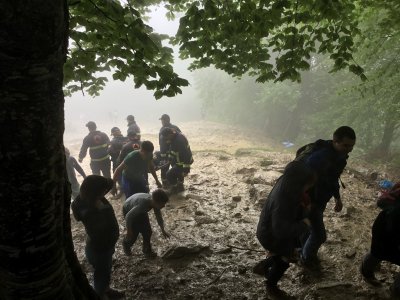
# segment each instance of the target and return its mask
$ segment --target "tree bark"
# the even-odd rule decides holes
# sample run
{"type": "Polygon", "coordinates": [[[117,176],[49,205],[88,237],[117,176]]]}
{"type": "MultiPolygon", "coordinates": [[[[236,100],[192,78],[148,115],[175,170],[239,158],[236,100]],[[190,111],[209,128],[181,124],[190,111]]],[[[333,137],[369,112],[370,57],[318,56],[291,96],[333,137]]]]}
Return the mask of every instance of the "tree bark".
{"type": "Polygon", "coordinates": [[[2,109],[0,115],[1,140],[0,147],[1,172],[0,191],[0,299],[95,299],[96,297],[80,267],[74,252],[70,227],[70,193],[65,173],[65,160],[63,142],[64,121],[63,70],[68,42],[68,14],[66,0],[0,0],[0,104],[2,109]]]}
{"type": "Polygon", "coordinates": [[[394,134],[396,127],[398,121],[396,119],[392,118],[386,118],[386,122],[385,120],[383,135],[380,144],[378,145],[377,150],[378,154],[382,157],[388,157],[390,152],[390,146],[393,140],[394,134]]]}

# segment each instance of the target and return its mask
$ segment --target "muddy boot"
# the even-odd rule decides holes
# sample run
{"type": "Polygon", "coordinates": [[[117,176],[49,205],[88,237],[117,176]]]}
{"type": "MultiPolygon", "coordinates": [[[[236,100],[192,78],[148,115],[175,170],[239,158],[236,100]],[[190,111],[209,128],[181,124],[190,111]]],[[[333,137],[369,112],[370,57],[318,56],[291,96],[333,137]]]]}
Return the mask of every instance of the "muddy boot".
{"type": "Polygon", "coordinates": [[[125,255],[130,256],[132,255],[131,248],[133,246],[134,242],[130,241],[125,238],[122,241],[123,251],[125,255]]]}
{"type": "Polygon", "coordinates": [[[297,299],[293,296],[292,296],[279,288],[276,284],[274,285],[267,282],[266,283],[266,292],[270,299],[275,300],[288,300],[297,299]]]}
{"type": "Polygon", "coordinates": [[[321,269],[321,265],[320,260],[316,257],[312,259],[304,259],[303,255],[300,255],[300,257],[298,261],[300,266],[310,271],[318,271],[321,269]]]}
{"type": "Polygon", "coordinates": [[[267,275],[271,266],[273,261],[272,256],[270,256],[257,263],[253,268],[252,272],[258,275],[267,277],[267,275]]]}
{"type": "Polygon", "coordinates": [[[145,257],[148,258],[153,258],[157,257],[157,253],[153,251],[150,243],[145,243],[147,244],[143,244],[143,246],[142,251],[145,257]]]}
{"type": "Polygon", "coordinates": [[[176,186],[176,193],[179,193],[184,191],[185,190],[183,182],[178,182],[176,186]]]}
{"type": "Polygon", "coordinates": [[[363,259],[363,260],[360,266],[360,272],[364,280],[365,281],[370,284],[374,286],[378,286],[382,284],[376,279],[375,274],[376,273],[374,273],[377,267],[380,263],[381,262],[370,254],[367,254],[363,259]]]}
{"type": "Polygon", "coordinates": [[[267,279],[267,286],[273,287],[275,286],[276,287],[279,280],[281,279],[285,272],[289,267],[289,263],[285,261],[279,256],[274,256],[270,257],[271,261],[271,265],[269,269],[266,269],[266,271],[265,275],[267,279]]]}

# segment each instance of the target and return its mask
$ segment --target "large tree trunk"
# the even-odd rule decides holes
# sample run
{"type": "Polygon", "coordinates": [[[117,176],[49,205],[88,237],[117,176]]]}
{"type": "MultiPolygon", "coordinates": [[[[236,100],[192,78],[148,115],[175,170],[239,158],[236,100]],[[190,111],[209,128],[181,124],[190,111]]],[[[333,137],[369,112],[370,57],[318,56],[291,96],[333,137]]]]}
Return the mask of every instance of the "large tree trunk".
{"type": "Polygon", "coordinates": [[[64,100],[62,89],[63,69],[68,41],[68,16],[66,0],[0,0],[0,125],[1,131],[0,158],[1,162],[0,201],[0,299],[92,299],[96,297],[80,268],[79,263],[74,253],[70,228],[70,214],[69,209],[70,193],[65,174],[65,161],[63,149],[64,114],[63,110],[64,100]]]}
{"type": "Polygon", "coordinates": [[[394,134],[398,120],[394,119],[396,118],[391,118],[387,117],[385,122],[384,127],[383,135],[380,143],[377,148],[377,153],[382,157],[380,158],[385,158],[389,156],[390,150],[390,146],[393,140],[394,136],[394,134]]]}

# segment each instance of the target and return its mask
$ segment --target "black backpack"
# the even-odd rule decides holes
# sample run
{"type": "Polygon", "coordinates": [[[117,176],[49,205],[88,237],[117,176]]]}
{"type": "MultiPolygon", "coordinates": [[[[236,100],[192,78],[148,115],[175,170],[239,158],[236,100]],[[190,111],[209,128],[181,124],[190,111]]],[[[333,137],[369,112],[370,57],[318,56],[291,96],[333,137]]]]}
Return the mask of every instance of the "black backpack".
{"type": "Polygon", "coordinates": [[[299,148],[296,152],[296,156],[294,160],[297,161],[301,161],[305,162],[308,157],[313,153],[325,147],[326,143],[324,140],[320,139],[316,141],[317,142],[307,144],[299,148]]]}

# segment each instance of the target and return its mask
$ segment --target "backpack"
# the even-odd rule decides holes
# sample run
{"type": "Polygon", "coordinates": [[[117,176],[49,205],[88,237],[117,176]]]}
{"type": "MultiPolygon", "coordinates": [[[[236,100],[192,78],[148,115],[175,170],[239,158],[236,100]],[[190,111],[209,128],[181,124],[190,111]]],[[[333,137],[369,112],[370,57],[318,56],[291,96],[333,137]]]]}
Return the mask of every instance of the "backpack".
{"type": "Polygon", "coordinates": [[[321,149],[325,146],[325,141],[320,139],[316,141],[317,142],[307,144],[299,148],[296,152],[296,156],[294,160],[297,161],[301,161],[305,162],[310,155],[316,151],[320,150],[321,149]]]}
{"type": "MultiPolygon", "coordinates": [[[[296,156],[294,160],[296,161],[300,161],[305,162],[311,154],[319,150],[324,148],[327,144],[325,140],[320,139],[312,143],[310,143],[303,146],[299,148],[296,152],[296,156]]],[[[343,189],[347,188],[339,176],[339,181],[343,189]]]]}

